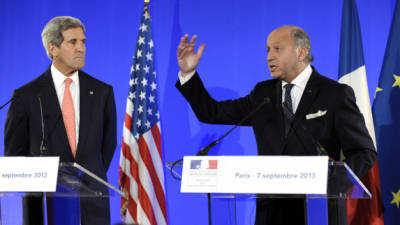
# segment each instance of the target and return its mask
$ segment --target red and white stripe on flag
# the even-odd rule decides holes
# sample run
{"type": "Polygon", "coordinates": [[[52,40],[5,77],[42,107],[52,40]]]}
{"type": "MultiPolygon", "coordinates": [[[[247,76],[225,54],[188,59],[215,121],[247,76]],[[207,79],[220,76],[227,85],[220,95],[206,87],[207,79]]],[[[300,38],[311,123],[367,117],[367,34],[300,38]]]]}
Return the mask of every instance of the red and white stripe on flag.
{"type": "MultiPolygon", "coordinates": [[[[366,126],[372,139],[376,147],[374,123],[371,111],[370,101],[368,89],[367,77],[364,60],[361,33],[361,29],[356,2],[355,0],[343,0],[342,21],[340,48],[339,69],[339,82],[346,84],[352,87],[354,91],[357,105],[364,117],[366,126]]],[[[346,199],[346,204],[348,220],[349,225],[384,225],[383,216],[382,197],[379,174],[378,161],[376,161],[374,165],[365,176],[361,180],[370,191],[372,195],[372,199],[346,199]]]]}
{"type": "Polygon", "coordinates": [[[167,216],[164,179],[160,123],[160,116],[158,111],[156,73],[154,69],[153,56],[153,50],[154,44],[151,37],[150,14],[146,3],[141,19],[141,23],[138,34],[129,83],[129,92],[127,100],[126,111],[123,132],[123,140],[120,159],[119,173],[120,177],[120,184],[126,196],[121,198],[121,214],[125,223],[129,224],[152,225],[167,225],[167,216]]]}
{"type": "MultiPolygon", "coordinates": [[[[128,128],[124,126],[122,147],[120,165],[120,181],[127,198],[122,198],[121,203],[126,223],[151,224],[167,224],[167,218],[163,170],[161,151],[161,139],[159,125],[158,123],[146,133],[140,137],[137,142],[128,128]]],[[[128,124],[132,121],[128,113],[125,120],[125,124],[128,124]]]]}

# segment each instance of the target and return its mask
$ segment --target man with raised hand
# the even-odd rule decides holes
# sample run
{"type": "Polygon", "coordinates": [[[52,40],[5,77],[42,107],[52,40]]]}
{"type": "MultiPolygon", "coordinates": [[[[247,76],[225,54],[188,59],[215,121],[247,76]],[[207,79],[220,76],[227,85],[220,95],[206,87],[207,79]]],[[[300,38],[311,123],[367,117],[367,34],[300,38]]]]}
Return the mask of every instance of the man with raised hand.
{"type": "MultiPolygon", "coordinates": [[[[319,74],[314,67],[310,65],[313,60],[311,53],[311,44],[307,33],[301,28],[294,26],[283,26],[272,31],[268,37],[266,48],[268,52],[267,60],[269,71],[273,79],[258,83],[248,95],[238,99],[217,102],[207,92],[196,70],[205,47],[204,43],[200,46],[198,52],[194,51],[196,35],[188,42],[189,35],[182,37],[177,53],[178,63],[180,68],[179,79],[176,86],[190,104],[199,120],[206,123],[225,124],[235,124],[248,115],[268,98],[269,101],[248,120],[245,125],[252,126],[255,136],[259,155],[288,155],[292,156],[328,154],[333,160],[340,160],[342,152],[345,157],[345,161],[359,178],[366,173],[372,166],[376,158],[376,154],[372,140],[367,131],[363,117],[356,105],[353,90],[349,86],[338,83],[319,74]]],[[[270,198],[257,200],[256,225],[306,225],[306,203],[304,198],[270,198]]],[[[347,225],[347,219],[344,200],[328,200],[328,213],[329,225],[347,225]]]]}

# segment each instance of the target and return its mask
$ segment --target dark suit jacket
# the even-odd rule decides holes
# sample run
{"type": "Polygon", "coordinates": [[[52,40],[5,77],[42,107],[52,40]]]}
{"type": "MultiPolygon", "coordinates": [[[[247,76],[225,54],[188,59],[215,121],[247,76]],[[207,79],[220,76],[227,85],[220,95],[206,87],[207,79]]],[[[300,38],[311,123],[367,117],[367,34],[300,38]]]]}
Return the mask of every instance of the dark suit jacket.
{"type": "MultiPolygon", "coordinates": [[[[263,102],[266,97],[267,103],[250,118],[246,124],[252,126],[255,134],[259,155],[318,155],[315,145],[316,140],[325,148],[331,159],[340,160],[341,149],[346,158],[346,162],[359,177],[365,174],[372,166],[376,158],[375,148],[366,128],[364,120],[356,104],[353,90],[348,86],[329,79],[321,75],[313,68],[312,74],[307,84],[296,112],[291,131],[285,139],[285,130],[282,108],[282,93],[281,80],[277,79],[259,82],[249,95],[238,99],[218,102],[209,96],[197,73],[184,85],[177,82],[176,86],[183,95],[187,99],[199,120],[206,123],[225,124],[236,124],[263,102]],[[327,110],[326,115],[313,119],[306,120],[306,115],[318,112],[318,110],[327,110]]],[[[256,224],[286,224],[291,225],[304,224],[304,199],[279,199],[257,200],[256,224]]],[[[347,224],[344,200],[333,200],[328,203],[330,225],[340,225],[347,224]]]]}
{"type": "MultiPolygon", "coordinates": [[[[46,140],[48,151],[47,155],[60,156],[60,162],[76,162],[105,180],[107,170],[111,162],[116,146],[116,110],[112,87],[90,76],[82,71],[79,71],[80,91],[80,115],[79,136],[76,155],[74,160],[68,141],[59,104],[50,69],[34,80],[15,91],[13,97],[14,99],[9,109],[5,129],[5,155],[12,156],[40,156],[39,148],[42,138],[41,118],[38,95],[42,96],[46,140]]],[[[109,205],[109,198],[81,198],[81,219],[84,225],[105,224],[110,224],[109,205]]],[[[94,188],[98,188],[86,177],[82,177],[83,181],[94,188]]]]}

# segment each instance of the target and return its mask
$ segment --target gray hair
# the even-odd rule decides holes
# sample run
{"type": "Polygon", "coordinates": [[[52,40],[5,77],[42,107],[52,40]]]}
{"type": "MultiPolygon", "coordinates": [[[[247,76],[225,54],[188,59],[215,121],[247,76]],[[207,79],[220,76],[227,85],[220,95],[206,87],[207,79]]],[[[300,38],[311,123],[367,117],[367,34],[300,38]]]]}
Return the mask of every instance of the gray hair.
{"type": "Polygon", "coordinates": [[[313,62],[314,58],[311,54],[311,43],[308,34],[302,29],[298,27],[294,26],[288,26],[292,28],[291,33],[291,35],[295,42],[295,46],[297,50],[300,47],[304,47],[308,50],[308,54],[305,59],[307,63],[308,62],[309,63],[313,62]]]}
{"type": "Polygon", "coordinates": [[[60,46],[64,39],[63,35],[62,33],[67,30],[71,28],[75,28],[79,27],[82,28],[83,32],[85,32],[85,28],[81,21],[78,19],[73,17],[67,16],[61,16],[59,17],[55,17],[48,22],[44,28],[41,35],[43,45],[49,58],[51,59],[53,58],[48,48],[48,44],[51,43],[57,46],[60,46]]]}

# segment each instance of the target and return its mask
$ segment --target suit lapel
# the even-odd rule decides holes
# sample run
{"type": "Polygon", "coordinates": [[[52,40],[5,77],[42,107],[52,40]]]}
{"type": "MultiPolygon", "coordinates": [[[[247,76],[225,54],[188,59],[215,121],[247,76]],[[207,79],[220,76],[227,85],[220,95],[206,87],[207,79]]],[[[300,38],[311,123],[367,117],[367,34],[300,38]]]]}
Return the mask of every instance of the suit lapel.
{"type": "Polygon", "coordinates": [[[92,86],[91,88],[90,82],[87,76],[80,71],[79,70],[80,94],[80,116],[79,135],[76,158],[78,158],[80,153],[80,152],[84,151],[85,145],[91,122],[92,117],[91,117],[93,109],[93,105],[95,93],[95,91],[92,86]]]}
{"type": "Polygon", "coordinates": [[[318,81],[316,73],[314,69],[313,72],[310,77],[309,81],[308,81],[302,96],[300,102],[296,111],[295,116],[293,123],[293,129],[295,130],[300,122],[304,119],[307,112],[310,107],[315,100],[318,95],[319,89],[318,81]]]}
{"type": "Polygon", "coordinates": [[[275,91],[276,97],[275,96],[276,104],[275,108],[277,109],[277,113],[276,115],[277,119],[275,122],[277,125],[278,132],[282,144],[283,142],[284,144],[285,131],[284,126],[285,128],[284,121],[282,105],[282,82],[280,79],[279,82],[276,83],[275,91]]]}
{"type": "MultiPolygon", "coordinates": [[[[63,122],[62,114],[59,101],[57,95],[54,84],[51,74],[50,67],[38,81],[38,85],[40,86],[40,94],[42,95],[43,103],[43,112],[47,130],[46,131],[46,139],[54,138],[56,131],[62,133],[62,139],[57,141],[63,142],[61,146],[66,146],[69,151],[71,158],[73,158],[72,153],[70,149],[68,140],[65,128],[63,122]]],[[[58,150],[52,150],[55,151],[60,151],[58,150]]]]}

